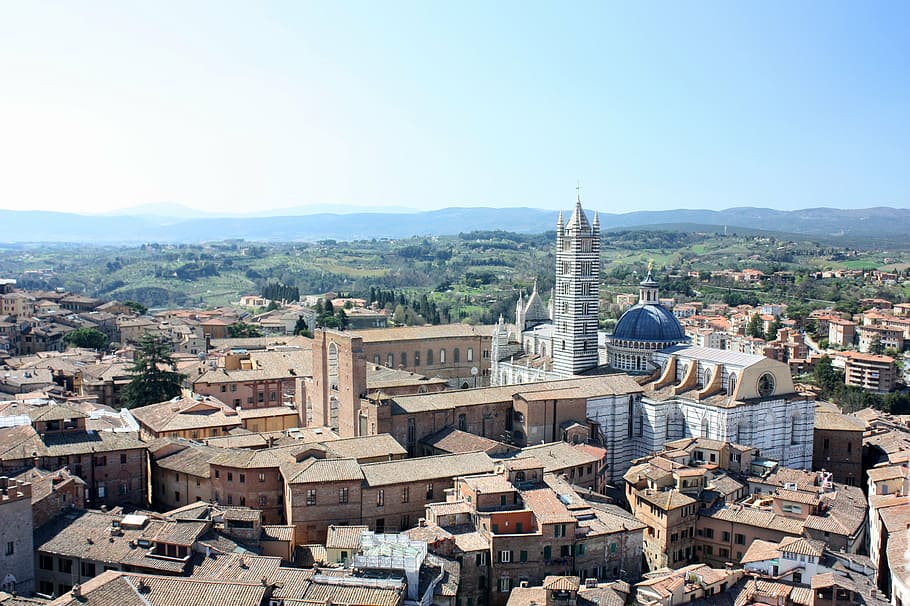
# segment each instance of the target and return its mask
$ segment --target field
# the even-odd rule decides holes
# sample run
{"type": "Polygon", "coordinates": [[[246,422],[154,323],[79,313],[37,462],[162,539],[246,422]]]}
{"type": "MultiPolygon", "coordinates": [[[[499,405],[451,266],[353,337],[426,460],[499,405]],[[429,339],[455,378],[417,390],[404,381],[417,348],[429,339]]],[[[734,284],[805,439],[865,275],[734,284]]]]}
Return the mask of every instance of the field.
{"type": "MultiPolygon", "coordinates": [[[[8,245],[0,249],[0,277],[15,278],[21,287],[37,289],[59,288],[109,299],[138,301],[150,307],[181,306],[211,307],[237,301],[240,295],[258,293],[270,282],[296,286],[301,293],[337,292],[366,297],[371,288],[393,290],[395,301],[386,304],[418,308],[441,321],[493,322],[501,313],[510,318],[519,289],[529,290],[536,279],[545,297],[554,284],[554,232],[527,236],[492,230],[447,237],[275,244],[234,240],[186,245],[147,244],[133,247],[101,247],[66,245],[8,245]]],[[[654,263],[665,295],[685,299],[699,294],[706,299],[731,299],[731,286],[715,279],[708,283],[686,278],[687,271],[711,272],[756,268],[766,272],[794,271],[797,283],[785,288],[767,284],[746,293],[752,301],[777,299],[838,301],[882,293],[904,301],[910,293],[901,288],[886,289],[854,284],[815,282],[804,277],[809,270],[895,268],[905,271],[910,265],[909,253],[838,248],[805,240],[788,240],[756,235],[722,235],[711,232],[616,230],[604,233],[602,245],[602,275],[605,304],[609,293],[635,292],[649,261],[654,263]]]]}

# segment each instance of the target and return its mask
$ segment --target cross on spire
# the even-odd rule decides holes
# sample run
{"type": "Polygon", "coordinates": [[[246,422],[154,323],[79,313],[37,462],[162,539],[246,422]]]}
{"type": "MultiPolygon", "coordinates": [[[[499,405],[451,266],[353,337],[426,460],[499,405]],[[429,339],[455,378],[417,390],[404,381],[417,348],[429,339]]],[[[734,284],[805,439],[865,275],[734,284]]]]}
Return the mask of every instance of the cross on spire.
{"type": "Polygon", "coordinates": [[[580,180],[577,180],[576,193],[577,191],[577,201],[580,202],[580,192],[582,188],[580,184],[580,180]]]}

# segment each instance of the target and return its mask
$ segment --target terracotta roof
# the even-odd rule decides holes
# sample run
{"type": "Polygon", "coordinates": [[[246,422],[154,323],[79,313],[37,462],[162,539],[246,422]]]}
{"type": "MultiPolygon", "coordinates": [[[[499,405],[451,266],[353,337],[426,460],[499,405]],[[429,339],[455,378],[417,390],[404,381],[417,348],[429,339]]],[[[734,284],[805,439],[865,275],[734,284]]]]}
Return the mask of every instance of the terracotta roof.
{"type": "Polygon", "coordinates": [[[206,396],[199,399],[191,397],[175,399],[134,409],[130,411],[139,423],[158,433],[215,427],[236,426],[241,425],[241,420],[234,409],[217,399],[210,396],[206,396]]]}
{"type": "Polygon", "coordinates": [[[393,405],[393,415],[435,410],[447,410],[457,406],[483,405],[496,402],[509,402],[516,398],[532,400],[544,393],[551,399],[564,398],[592,398],[600,396],[621,395],[643,392],[642,387],[632,378],[622,373],[602,376],[582,377],[518,385],[499,386],[402,396],[393,396],[389,398],[393,405]]]}
{"type": "Polygon", "coordinates": [[[591,452],[587,449],[563,441],[522,448],[522,454],[530,454],[537,458],[543,465],[545,472],[554,473],[568,468],[597,463],[603,460],[604,451],[599,455],[591,452]]]}
{"type": "Polygon", "coordinates": [[[122,528],[122,535],[111,535],[109,530],[113,522],[122,520],[122,516],[109,513],[75,510],[64,514],[38,529],[35,534],[35,551],[70,557],[81,558],[174,574],[182,573],[188,563],[183,561],[149,557],[149,547],[142,548],[136,543],[141,539],[189,546],[205,532],[209,524],[203,521],[166,521],[158,519],[149,519],[142,528],[122,528]]]}
{"type": "Polygon", "coordinates": [[[432,456],[377,463],[365,464],[361,467],[366,484],[371,487],[402,483],[446,478],[492,472],[493,468],[492,460],[484,453],[455,454],[432,456]]]}
{"type": "Polygon", "coordinates": [[[262,525],[262,531],[261,540],[266,541],[294,541],[295,526],[271,525],[262,525]]]}
{"type": "Polygon", "coordinates": [[[503,443],[467,432],[459,430],[453,426],[449,426],[422,439],[421,442],[440,450],[450,453],[483,452],[490,452],[502,448],[507,448],[503,443]]]}
{"type": "Polygon", "coordinates": [[[291,484],[314,483],[353,480],[362,480],[364,476],[359,463],[354,459],[318,459],[312,458],[300,464],[290,464],[282,465],[281,469],[287,483],[291,484]]]}
{"type": "Polygon", "coordinates": [[[546,576],[542,583],[542,587],[548,590],[565,591],[578,591],[580,583],[579,577],[571,576],[546,576]]]}
{"type": "Polygon", "coordinates": [[[368,530],[368,526],[353,525],[355,526],[337,526],[331,525],[328,529],[326,541],[325,545],[327,549],[332,548],[351,550],[356,550],[360,548],[361,544],[361,536],[363,532],[368,530]]]}
{"type": "Polygon", "coordinates": [[[391,434],[379,434],[375,435],[340,439],[327,442],[323,445],[333,457],[344,458],[366,459],[382,456],[402,456],[407,455],[407,450],[397,442],[391,434]]]}

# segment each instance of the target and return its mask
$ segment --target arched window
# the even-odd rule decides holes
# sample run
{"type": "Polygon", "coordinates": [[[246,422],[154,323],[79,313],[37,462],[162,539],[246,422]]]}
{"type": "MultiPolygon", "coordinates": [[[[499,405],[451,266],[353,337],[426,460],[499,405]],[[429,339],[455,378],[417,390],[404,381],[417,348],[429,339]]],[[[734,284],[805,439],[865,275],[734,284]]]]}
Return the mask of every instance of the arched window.
{"type": "Polygon", "coordinates": [[[703,387],[708,387],[710,384],[712,376],[712,373],[710,368],[706,368],[703,373],[703,387]]]}
{"type": "Polygon", "coordinates": [[[339,372],[338,361],[338,346],[334,341],[329,344],[327,360],[327,364],[328,378],[330,389],[338,390],[338,376],[339,372]]]}
{"type": "Polygon", "coordinates": [[[735,393],[737,380],[736,374],[732,373],[729,376],[728,381],[727,394],[732,396],[735,393]]]}
{"type": "Polygon", "coordinates": [[[429,365],[433,365],[433,353],[434,353],[432,349],[428,349],[427,352],[426,359],[426,363],[429,367],[429,365]]]}
{"type": "Polygon", "coordinates": [[[801,421],[800,415],[797,413],[792,415],[790,421],[790,444],[793,445],[798,444],[799,435],[798,432],[798,427],[801,421]]]}
{"type": "Polygon", "coordinates": [[[445,364],[446,362],[446,350],[444,349],[440,349],[440,364],[445,364]]]}
{"type": "Polygon", "coordinates": [[[391,368],[394,367],[394,354],[390,352],[387,356],[387,367],[391,368]]]}

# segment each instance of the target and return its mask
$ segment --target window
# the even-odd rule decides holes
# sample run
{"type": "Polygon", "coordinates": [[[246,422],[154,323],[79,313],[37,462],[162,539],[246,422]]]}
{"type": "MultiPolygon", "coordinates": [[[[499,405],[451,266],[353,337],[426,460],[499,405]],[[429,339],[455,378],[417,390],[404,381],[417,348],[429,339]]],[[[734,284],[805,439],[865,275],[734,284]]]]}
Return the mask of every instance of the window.
{"type": "Polygon", "coordinates": [[[53,557],[48,555],[41,554],[39,557],[39,565],[40,569],[45,570],[53,570],[53,557]]]}
{"type": "Polygon", "coordinates": [[[543,558],[548,561],[552,559],[552,547],[548,545],[546,545],[543,549],[543,558]]]}
{"type": "Polygon", "coordinates": [[[477,553],[475,559],[475,564],[477,567],[484,566],[486,563],[486,554],[484,553],[477,553]]]}
{"type": "Polygon", "coordinates": [[[473,349],[472,347],[468,347],[466,350],[466,357],[468,362],[472,362],[474,358],[473,349]]]}
{"type": "Polygon", "coordinates": [[[510,563],[511,561],[512,552],[507,550],[501,550],[500,553],[500,557],[499,559],[500,563],[510,563]]]}
{"type": "Polygon", "coordinates": [[[10,556],[14,554],[15,550],[15,546],[14,541],[8,541],[6,545],[5,555],[10,556]]]}
{"type": "Polygon", "coordinates": [[[426,364],[428,365],[432,365],[433,363],[433,352],[432,348],[427,350],[426,360],[426,364]]]}
{"type": "Polygon", "coordinates": [[[411,527],[410,520],[410,515],[402,515],[400,522],[400,530],[403,531],[407,530],[411,527]]]}
{"type": "MultiPolygon", "coordinates": [[[[704,531],[704,536],[707,538],[713,538],[714,536],[714,529],[710,528],[705,528],[704,531]]],[[[729,539],[729,535],[726,540],[728,541],[729,539]]]]}
{"type": "Polygon", "coordinates": [[[823,447],[825,450],[829,449],[830,445],[828,437],[823,440],[823,447]]]}
{"type": "Polygon", "coordinates": [[[566,524],[559,524],[554,526],[554,537],[566,537],[566,524]]]}
{"type": "Polygon", "coordinates": [[[560,548],[560,556],[563,557],[569,557],[571,554],[572,548],[571,550],[571,545],[562,545],[560,548]]]}
{"type": "Polygon", "coordinates": [[[446,350],[444,349],[440,349],[440,364],[442,364],[446,363],[446,350]]]}
{"type": "Polygon", "coordinates": [[[499,591],[502,593],[508,593],[511,589],[511,579],[508,577],[503,577],[499,579],[499,591]]]}
{"type": "Polygon", "coordinates": [[[580,556],[585,554],[585,544],[583,543],[579,543],[576,547],[576,555],[580,556]]]}
{"type": "Polygon", "coordinates": [[[244,507],[245,506],[246,506],[245,500],[245,496],[241,496],[239,502],[240,506],[244,507]]]}
{"type": "Polygon", "coordinates": [[[72,560],[64,558],[58,558],[58,571],[63,573],[72,574],[72,560]]]}
{"type": "Polygon", "coordinates": [[[228,482],[232,482],[233,480],[233,476],[232,472],[228,472],[227,476],[227,480],[228,482]]]}
{"type": "Polygon", "coordinates": [[[220,392],[224,393],[228,390],[227,389],[226,385],[221,385],[220,388],[220,392]]]}
{"type": "Polygon", "coordinates": [[[729,542],[731,537],[730,532],[726,531],[722,531],[721,540],[724,542],[729,542]]]}
{"type": "Polygon", "coordinates": [[[466,414],[459,414],[458,419],[458,429],[461,431],[467,431],[467,429],[466,414]]]}
{"type": "Polygon", "coordinates": [[[266,477],[265,473],[261,472],[258,475],[258,479],[260,483],[265,482],[266,478],[266,477]]]}
{"type": "Polygon", "coordinates": [[[339,504],[348,504],[348,487],[342,487],[338,489],[338,500],[339,504]]]}
{"type": "Polygon", "coordinates": [[[266,506],[267,504],[267,496],[265,495],[260,495],[259,498],[259,505],[262,506],[266,506]]]}
{"type": "Polygon", "coordinates": [[[378,354],[374,354],[373,359],[373,363],[378,366],[380,363],[380,355],[378,354]]]}
{"type": "Polygon", "coordinates": [[[394,367],[394,354],[390,352],[387,356],[387,366],[391,368],[392,367],[394,367]]]}
{"type": "Polygon", "coordinates": [[[102,456],[97,456],[95,457],[94,462],[95,466],[99,467],[106,466],[106,455],[100,455],[102,456]]]}
{"type": "Polygon", "coordinates": [[[735,544],[740,545],[745,545],[745,536],[742,534],[737,533],[734,537],[735,541],[734,540],[735,544]]]}
{"type": "Polygon", "coordinates": [[[523,563],[527,562],[527,551],[523,550],[521,550],[519,556],[519,561],[523,563]]]}
{"type": "Polygon", "coordinates": [[[455,363],[459,363],[460,361],[460,349],[458,348],[454,348],[453,351],[453,362],[455,363]]]}
{"type": "Polygon", "coordinates": [[[237,385],[235,384],[231,384],[230,387],[230,391],[232,392],[236,392],[237,389],[237,385]]]}
{"type": "Polygon", "coordinates": [[[102,498],[102,499],[106,497],[106,486],[100,484],[97,488],[97,494],[98,498],[102,498]]]}
{"type": "Polygon", "coordinates": [[[175,491],[174,494],[174,498],[175,502],[179,503],[180,499],[180,493],[179,491],[175,491]]]}
{"type": "Polygon", "coordinates": [[[376,502],[377,506],[381,507],[384,506],[384,489],[379,489],[377,492],[376,498],[376,502]]]}
{"type": "Polygon", "coordinates": [[[94,563],[82,562],[81,567],[81,576],[90,578],[95,576],[96,572],[96,568],[94,563]]]}
{"type": "Polygon", "coordinates": [[[125,453],[121,453],[120,456],[120,464],[123,465],[127,463],[127,456],[125,453]]]}
{"type": "Polygon", "coordinates": [[[220,478],[220,472],[217,468],[214,473],[215,473],[215,478],[218,479],[220,478]]]}
{"type": "Polygon", "coordinates": [[[401,488],[401,502],[404,503],[408,503],[409,501],[409,487],[405,486],[401,488]]]}
{"type": "Polygon", "coordinates": [[[718,556],[721,558],[728,558],[730,553],[728,548],[719,548],[718,552],[718,556]]]}
{"type": "Polygon", "coordinates": [[[227,503],[228,505],[232,505],[233,503],[233,496],[230,494],[228,494],[227,497],[227,503]]]}
{"type": "Polygon", "coordinates": [[[401,366],[406,367],[407,367],[407,355],[405,352],[401,352],[400,357],[400,362],[401,366]]]}
{"type": "Polygon", "coordinates": [[[307,489],[306,494],[306,506],[312,506],[316,505],[316,489],[307,489]]]}
{"type": "Polygon", "coordinates": [[[426,487],[426,499],[428,500],[433,498],[434,488],[433,483],[428,483],[426,487]]]}
{"type": "Polygon", "coordinates": [[[239,476],[239,483],[243,484],[244,482],[245,484],[245,473],[240,473],[239,476]]]}
{"type": "Polygon", "coordinates": [[[420,366],[420,352],[415,350],[414,355],[414,366],[416,367],[420,366]]]}

